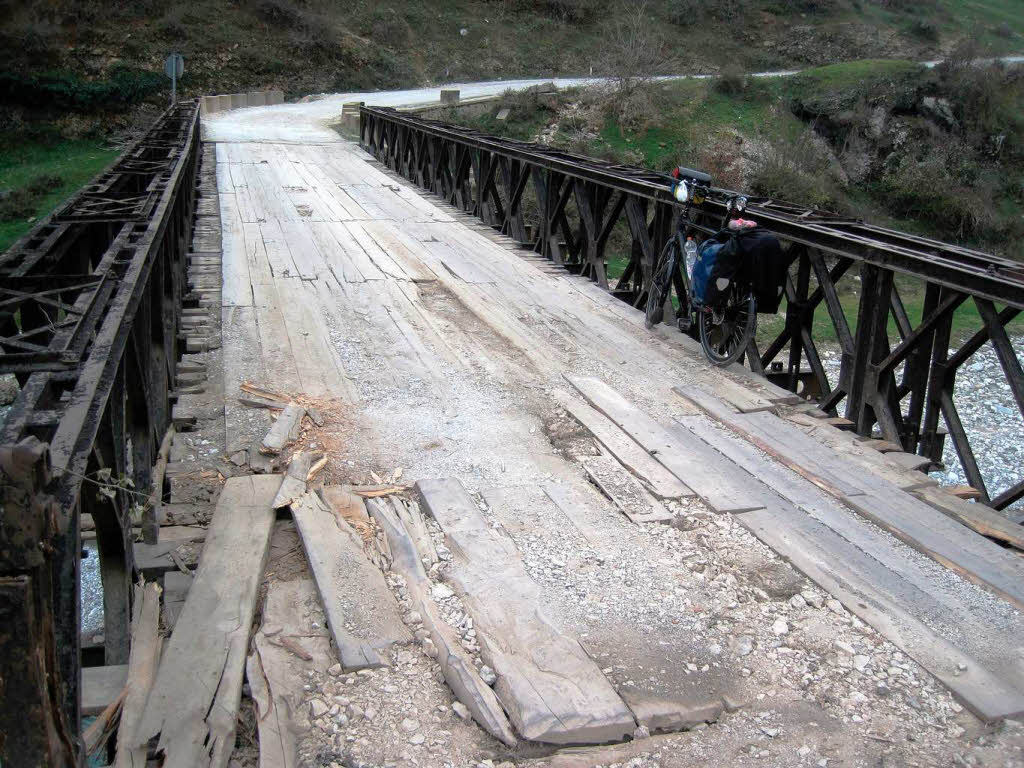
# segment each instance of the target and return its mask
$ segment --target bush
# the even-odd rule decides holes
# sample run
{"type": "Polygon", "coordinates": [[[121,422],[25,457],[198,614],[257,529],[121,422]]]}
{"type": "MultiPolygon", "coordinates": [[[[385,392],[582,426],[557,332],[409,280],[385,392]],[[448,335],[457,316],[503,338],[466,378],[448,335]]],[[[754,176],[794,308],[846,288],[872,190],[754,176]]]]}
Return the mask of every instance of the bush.
{"type": "Polygon", "coordinates": [[[712,86],[714,90],[725,95],[732,96],[738,95],[744,92],[747,86],[747,77],[741,68],[737,65],[728,65],[718,77],[714,79],[712,86]]]}
{"type": "Polygon", "coordinates": [[[120,111],[138,103],[168,87],[166,79],[162,73],[120,66],[112,69],[106,79],[86,80],[76,73],[66,71],[26,74],[10,71],[0,72],[0,98],[7,103],[59,111],[87,112],[104,111],[120,111]]]}
{"type": "Polygon", "coordinates": [[[699,23],[705,6],[700,0],[669,0],[666,4],[666,13],[669,21],[674,24],[681,27],[688,27],[693,26],[699,23]]]}
{"type": "Polygon", "coordinates": [[[977,177],[979,168],[960,168],[957,173],[951,172],[942,156],[930,152],[922,161],[908,155],[884,175],[876,191],[892,214],[927,221],[941,232],[959,237],[979,237],[992,230],[995,224],[991,196],[986,190],[963,183],[965,177],[977,177]]]}
{"type": "Polygon", "coordinates": [[[410,33],[409,24],[392,8],[379,7],[375,7],[368,18],[363,21],[362,32],[377,42],[391,46],[402,45],[408,40],[410,33]]]}
{"type": "Polygon", "coordinates": [[[52,174],[36,176],[26,187],[29,193],[36,196],[42,196],[58,188],[63,184],[63,180],[60,176],[52,174]]]}
{"type": "Polygon", "coordinates": [[[939,39],[939,28],[937,23],[931,18],[925,18],[921,19],[917,19],[910,25],[910,33],[915,37],[922,40],[930,42],[937,42],[939,39]]]}
{"type": "Polygon", "coordinates": [[[36,196],[32,195],[25,187],[10,191],[0,199],[0,221],[8,222],[25,220],[34,214],[37,209],[36,196]]]}
{"type": "Polygon", "coordinates": [[[290,0],[254,0],[252,10],[255,15],[265,22],[274,26],[290,29],[294,29],[302,25],[304,21],[304,13],[290,0]]]}
{"type": "Polygon", "coordinates": [[[845,196],[834,179],[829,157],[808,131],[793,143],[784,142],[768,145],[762,153],[751,161],[749,172],[749,187],[755,195],[779,199],[806,206],[841,212],[848,206],[845,196]]]}

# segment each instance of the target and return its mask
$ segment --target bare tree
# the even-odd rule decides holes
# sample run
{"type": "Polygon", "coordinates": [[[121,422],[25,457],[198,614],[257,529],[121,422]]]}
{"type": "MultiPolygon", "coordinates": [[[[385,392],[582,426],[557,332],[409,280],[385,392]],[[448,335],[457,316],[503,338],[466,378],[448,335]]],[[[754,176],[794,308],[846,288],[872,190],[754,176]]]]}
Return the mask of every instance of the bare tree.
{"type": "Polygon", "coordinates": [[[611,81],[611,104],[616,110],[621,121],[633,123],[649,111],[650,101],[642,87],[658,75],[671,73],[673,63],[668,43],[657,22],[650,14],[651,4],[648,0],[620,0],[618,11],[606,25],[601,38],[600,69],[611,81]]]}

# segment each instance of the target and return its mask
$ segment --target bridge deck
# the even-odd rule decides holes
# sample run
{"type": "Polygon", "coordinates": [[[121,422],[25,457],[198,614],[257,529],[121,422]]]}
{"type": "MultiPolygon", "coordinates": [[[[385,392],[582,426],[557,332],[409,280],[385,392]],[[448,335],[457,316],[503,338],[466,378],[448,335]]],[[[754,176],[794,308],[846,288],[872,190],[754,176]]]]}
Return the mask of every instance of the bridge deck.
{"type": "Polygon", "coordinates": [[[824,749],[822,734],[807,734],[807,722],[827,722],[833,750],[869,756],[890,747],[927,750],[936,759],[957,750],[957,706],[908,656],[937,678],[968,708],[985,719],[1024,712],[1024,677],[1018,649],[1024,623],[1011,601],[1021,604],[1020,558],[941,515],[904,490],[927,479],[872,458],[860,462],[783,417],[796,409],[768,387],[711,367],[681,334],[644,330],[642,315],[583,279],[552,268],[459,212],[417,192],[350,143],[306,131],[310,144],[232,141],[217,143],[217,174],[223,230],[223,343],[226,443],[229,453],[252,446],[268,430],[268,415],[237,404],[243,381],[304,400],[326,418],[313,447],[328,451],[327,481],[353,483],[400,468],[403,481],[456,477],[488,507],[488,520],[508,532],[538,590],[542,611],[559,630],[578,639],[627,701],[630,690],[691,703],[718,698],[746,705],[732,734],[710,727],[701,748],[680,741],[678,754],[694,758],[711,744],[738,757],[748,749],[735,733],[758,731],[757,711],[782,727],[770,750],[824,749]],[[679,498],[658,501],[675,515],[676,526],[631,523],[607,497],[595,491],[584,468],[594,445],[580,439],[562,405],[583,413],[584,399],[609,421],[602,429],[621,430],[606,446],[632,438],[681,481],[679,498]],[[770,432],[773,419],[813,441],[814,455],[789,454],[786,467],[734,432],[717,428],[736,419],[770,432]],[[919,533],[884,524],[889,511],[902,513],[942,542],[921,547],[919,533]],[[842,603],[818,610],[805,604],[821,593],[788,570],[777,554],[842,603]],[[710,416],[672,390],[721,394],[710,416]],[[915,747],[904,739],[926,722],[942,723],[915,747]],[[854,511],[867,495],[881,528],[854,511]]]}

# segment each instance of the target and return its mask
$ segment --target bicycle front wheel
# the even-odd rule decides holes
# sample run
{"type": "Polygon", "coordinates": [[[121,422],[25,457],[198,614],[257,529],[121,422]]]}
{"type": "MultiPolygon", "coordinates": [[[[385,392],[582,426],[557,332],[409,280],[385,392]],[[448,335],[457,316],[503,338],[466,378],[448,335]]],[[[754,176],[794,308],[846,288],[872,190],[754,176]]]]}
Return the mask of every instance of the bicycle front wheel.
{"type": "Polygon", "coordinates": [[[664,308],[671,286],[672,276],[676,263],[674,241],[670,240],[665,246],[658,260],[648,292],[645,316],[645,325],[648,330],[663,321],[664,308]]]}
{"type": "Polygon", "coordinates": [[[753,293],[743,297],[732,297],[722,310],[703,308],[699,311],[699,334],[701,343],[707,357],[714,365],[725,366],[737,361],[745,351],[756,330],[756,307],[753,293]]]}

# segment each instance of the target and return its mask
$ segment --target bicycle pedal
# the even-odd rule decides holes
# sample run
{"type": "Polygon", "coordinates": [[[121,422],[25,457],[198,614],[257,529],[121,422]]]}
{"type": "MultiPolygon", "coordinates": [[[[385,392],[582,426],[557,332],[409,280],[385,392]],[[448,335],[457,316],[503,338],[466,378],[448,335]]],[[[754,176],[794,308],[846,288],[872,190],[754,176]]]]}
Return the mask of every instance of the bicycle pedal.
{"type": "Polygon", "coordinates": [[[688,333],[691,329],[692,325],[692,321],[688,318],[684,317],[677,318],[677,326],[681,333],[688,333]]]}

